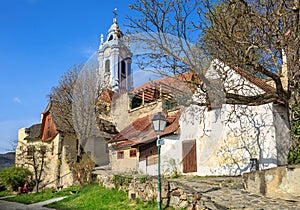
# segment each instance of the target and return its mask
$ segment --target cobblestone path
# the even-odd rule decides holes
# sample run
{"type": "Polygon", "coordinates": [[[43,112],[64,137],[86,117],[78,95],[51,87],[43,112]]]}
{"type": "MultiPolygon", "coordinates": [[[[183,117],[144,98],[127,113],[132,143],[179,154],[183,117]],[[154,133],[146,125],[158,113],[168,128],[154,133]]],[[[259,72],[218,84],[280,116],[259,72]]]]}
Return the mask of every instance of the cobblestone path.
{"type": "Polygon", "coordinates": [[[242,177],[208,178],[192,178],[184,177],[175,180],[192,188],[198,192],[202,194],[201,200],[204,201],[205,207],[208,209],[216,210],[222,209],[237,210],[241,209],[254,210],[300,210],[300,199],[288,200],[281,199],[275,198],[269,198],[259,195],[252,194],[247,192],[243,189],[242,181],[242,177]]]}

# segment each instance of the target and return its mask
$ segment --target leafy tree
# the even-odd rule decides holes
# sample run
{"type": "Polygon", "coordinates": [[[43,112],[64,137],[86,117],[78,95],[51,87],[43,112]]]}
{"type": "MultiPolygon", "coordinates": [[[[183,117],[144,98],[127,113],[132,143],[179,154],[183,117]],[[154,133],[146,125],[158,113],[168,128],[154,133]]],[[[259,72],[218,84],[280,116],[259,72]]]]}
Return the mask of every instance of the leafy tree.
{"type": "MultiPolygon", "coordinates": [[[[300,35],[299,0],[292,1],[224,0],[217,1],[175,0],[166,1],[162,0],[138,0],[129,7],[138,14],[128,18],[133,32],[140,32],[144,34],[140,40],[156,51],[148,54],[148,60],[141,65],[158,64],[157,72],[165,74],[192,71],[196,73],[205,85],[206,89],[216,89],[211,81],[206,78],[204,69],[205,65],[204,58],[222,60],[229,66],[243,68],[251,74],[273,82],[275,90],[251,96],[240,95],[231,91],[225,91],[225,104],[258,105],[277,101],[287,107],[291,131],[291,137],[292,153],[299,151],[299,129],[296,128],[299,117],[300,96],[299,87],[300,74],[299,67],[300,35]],[[283,79],[283,74],[287,74],[287,82],[283,79]],[[159,67],[168,67],[163,69],[159,67]]],[[[290,160],[294,159],[295,155],[290,154],[290,160]]]]}
{"type": "Polygon", "coordinates": [[[6,186],[11,188],[12,190],[17,191],[18,189],[18,187],[23,187],[25,183],[26,184],[30,183],[33,175],[31,171],[26,168],[13,166],[12,167],[5,169],[4,170],[0,172],[0,179],[2,183],[6,186]]]}

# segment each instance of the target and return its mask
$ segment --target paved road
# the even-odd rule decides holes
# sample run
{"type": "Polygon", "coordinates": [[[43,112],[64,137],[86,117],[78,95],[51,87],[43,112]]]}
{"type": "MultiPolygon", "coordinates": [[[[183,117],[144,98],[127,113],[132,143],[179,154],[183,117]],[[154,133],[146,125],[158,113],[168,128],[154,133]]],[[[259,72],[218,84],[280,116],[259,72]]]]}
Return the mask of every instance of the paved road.
{"type": "MultiPolygon", "coordinates": [[[[175,180],[192,188],[201,194],[201,200],[202,200],[206,210],[239,210],[243,209],[250,210],[300,210],[300,199],[288,200],[281,199],[269,198],[262,196],[249,193],[244,190],[241,184],[243,182],[238,178],[207,178],[203,179],[197,178],[180,178],[175,180]]],[[[49,208],[43,207],[43,206],[53,202],[60,201],[66,197],[62,197],[60,198],[56,198],[46,201],[39,203],[28,205],[21,204],[17,203],[0,200],[0,210],[54,210],[49,208]]]]}
{"type": "Polygon", "coordinates": [[[244,209],[251,210],[300,210],[300,199],[296,200],[287,200],[275,198],[269,198],[262,196],[249,193],[245,191],[241,185],[241,180],[234,180],[234,178],[211,178],[207,179],[191,178],[187,179],[183,178],[181,179],[175,180],[181,183],[186,185],[201,193],[202,195],[201,200],[203,200],[206,208],[208,209],[215,210],[225,209],[236,210],[244,209]]]}
{"type": "Polygon", "coordinates": [[[58,198],[54,198],[43,202],[27,205],[14,202],[4,201],[6,200],[0,200],[0,210],[53,210],[52,208],[48,208],[44,207],[43,206],[51,203],[59,201],[65,198],[66,197],[62,197],[58,198]]]}

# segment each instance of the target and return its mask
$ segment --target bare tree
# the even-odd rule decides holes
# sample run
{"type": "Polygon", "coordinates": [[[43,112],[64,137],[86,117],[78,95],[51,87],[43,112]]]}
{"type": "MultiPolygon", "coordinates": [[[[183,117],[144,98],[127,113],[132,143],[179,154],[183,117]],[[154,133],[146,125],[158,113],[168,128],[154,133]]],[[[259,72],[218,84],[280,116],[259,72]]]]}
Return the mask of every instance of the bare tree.
{"type": "Polygon", "coordinates": [[[61,129],[60,131],[68,133],[75,133],[72,116],[72,104],[74,100],[73,89],[76,83],[79,74],[82,67],[81,65],[74,65],[74,66],[66,71],[61,78],[59,82],[59,86],[53,87],[48,97],[52,104],[51,112],[54,117],[55,115],[56,123],[60,123],[59,129],[61,129]]]}
{"type": "Polygon", "coordinates": [[[245,105],[259,105],[275,101],[281,103],[287,107],[292,128],[292,143],[294,144],[299,138],[296,133],[293,122],[299,121],[299,82],[300,76],[299,65],[300,29],[299,16],[299,1],[261,1],[251,0],[247,1],[239,0],[216,1],[176,0],[165,1],[159,0],[138,0],[129,7],[138,14],[128,18],[133,32],[143,33],[141,40],[156,51],[148,54],[147,62],[144,62],[145,66],[149,64],[160,64],[157,71],[162,73],[162,67],[166,67],[164,74],[191,71],[195,72],[208,89],[218,92],[213,81],[205,77],[205,65],[204,58],[221,60],[233,68],[242,68],[252,75],[272,82],[276,88],[272,91],[264,92],[254,95],[244,95],[229,91],[224,87],[220,87],[225,94],[225,103],[245,105]],[[285,72],[287,76],[287,89],[283,88],[285,81],[281,78],[285,72]]]}
{"type": "Polygon", "coordinates": [[[105,82],[100,80],[100,70],[98,65],[97,52],[83,65],[75,65],[71,68],[62,76],[58,86],[53,88],[49,95],[49,99],[52,104],[51,113],[55,121],[58,130],[66,135],[72,135],[74,139],[78,139],[79,142],[77,150],[78,161],[81,157],[82,153],[84,152],[89,138],[99,135],[99,129],[98,124],[101,117],[100,114],[103,110],[97,106],[97,101],[102,92],[106,87],[105,82]]]}
{"type": "Polygon", "coordinates": [[[18,144],[18,140],[16,139],[14,139],[10,141],[10,146],[12,147],[8,150],[10,151],[14,151],[15,153],[18,144]]]}
{"type": "Polygon", "coordinates": [[[40,191],[39,190],[39,186],[42,181],[43,177],[43,173],[47,167],[47,163],[46,159],[47,155],[46,152],[50,151],[48,146],[42,143],[37,143],[33,144],[19,145],[19,148],[21,148],[19,152],[20,153],[15,156],[18,158],[18,162],[27,167],[31,170],[33,171],[35,187],[36,192],[40,191]]]}
{"type": "Polygon", "coordinates": [[[98,65],[98,59],[91,59],[82,67],[72,91],[73,96],[72,107],[72,116],[74,128],[78,137],[80,144],[84,150],[89,138],[98,134],[99,130],[97,123],[96,106],[96,102],[103,90],[102,84],[100,80],[98,65]]]}

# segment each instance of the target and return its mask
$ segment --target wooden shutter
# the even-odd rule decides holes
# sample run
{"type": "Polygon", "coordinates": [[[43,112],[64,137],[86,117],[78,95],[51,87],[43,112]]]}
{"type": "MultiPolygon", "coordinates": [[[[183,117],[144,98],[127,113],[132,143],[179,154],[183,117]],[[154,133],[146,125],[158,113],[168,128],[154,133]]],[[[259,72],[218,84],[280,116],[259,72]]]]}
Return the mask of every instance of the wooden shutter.
{"type": "Polygon", "coordinates": [[[193,172],[197,172],[197,167],[196,150],[196,141],[194,140],[190,140],[192,141],[184,141],[182,142],[183,156],[183,173],[193,172]]]}

